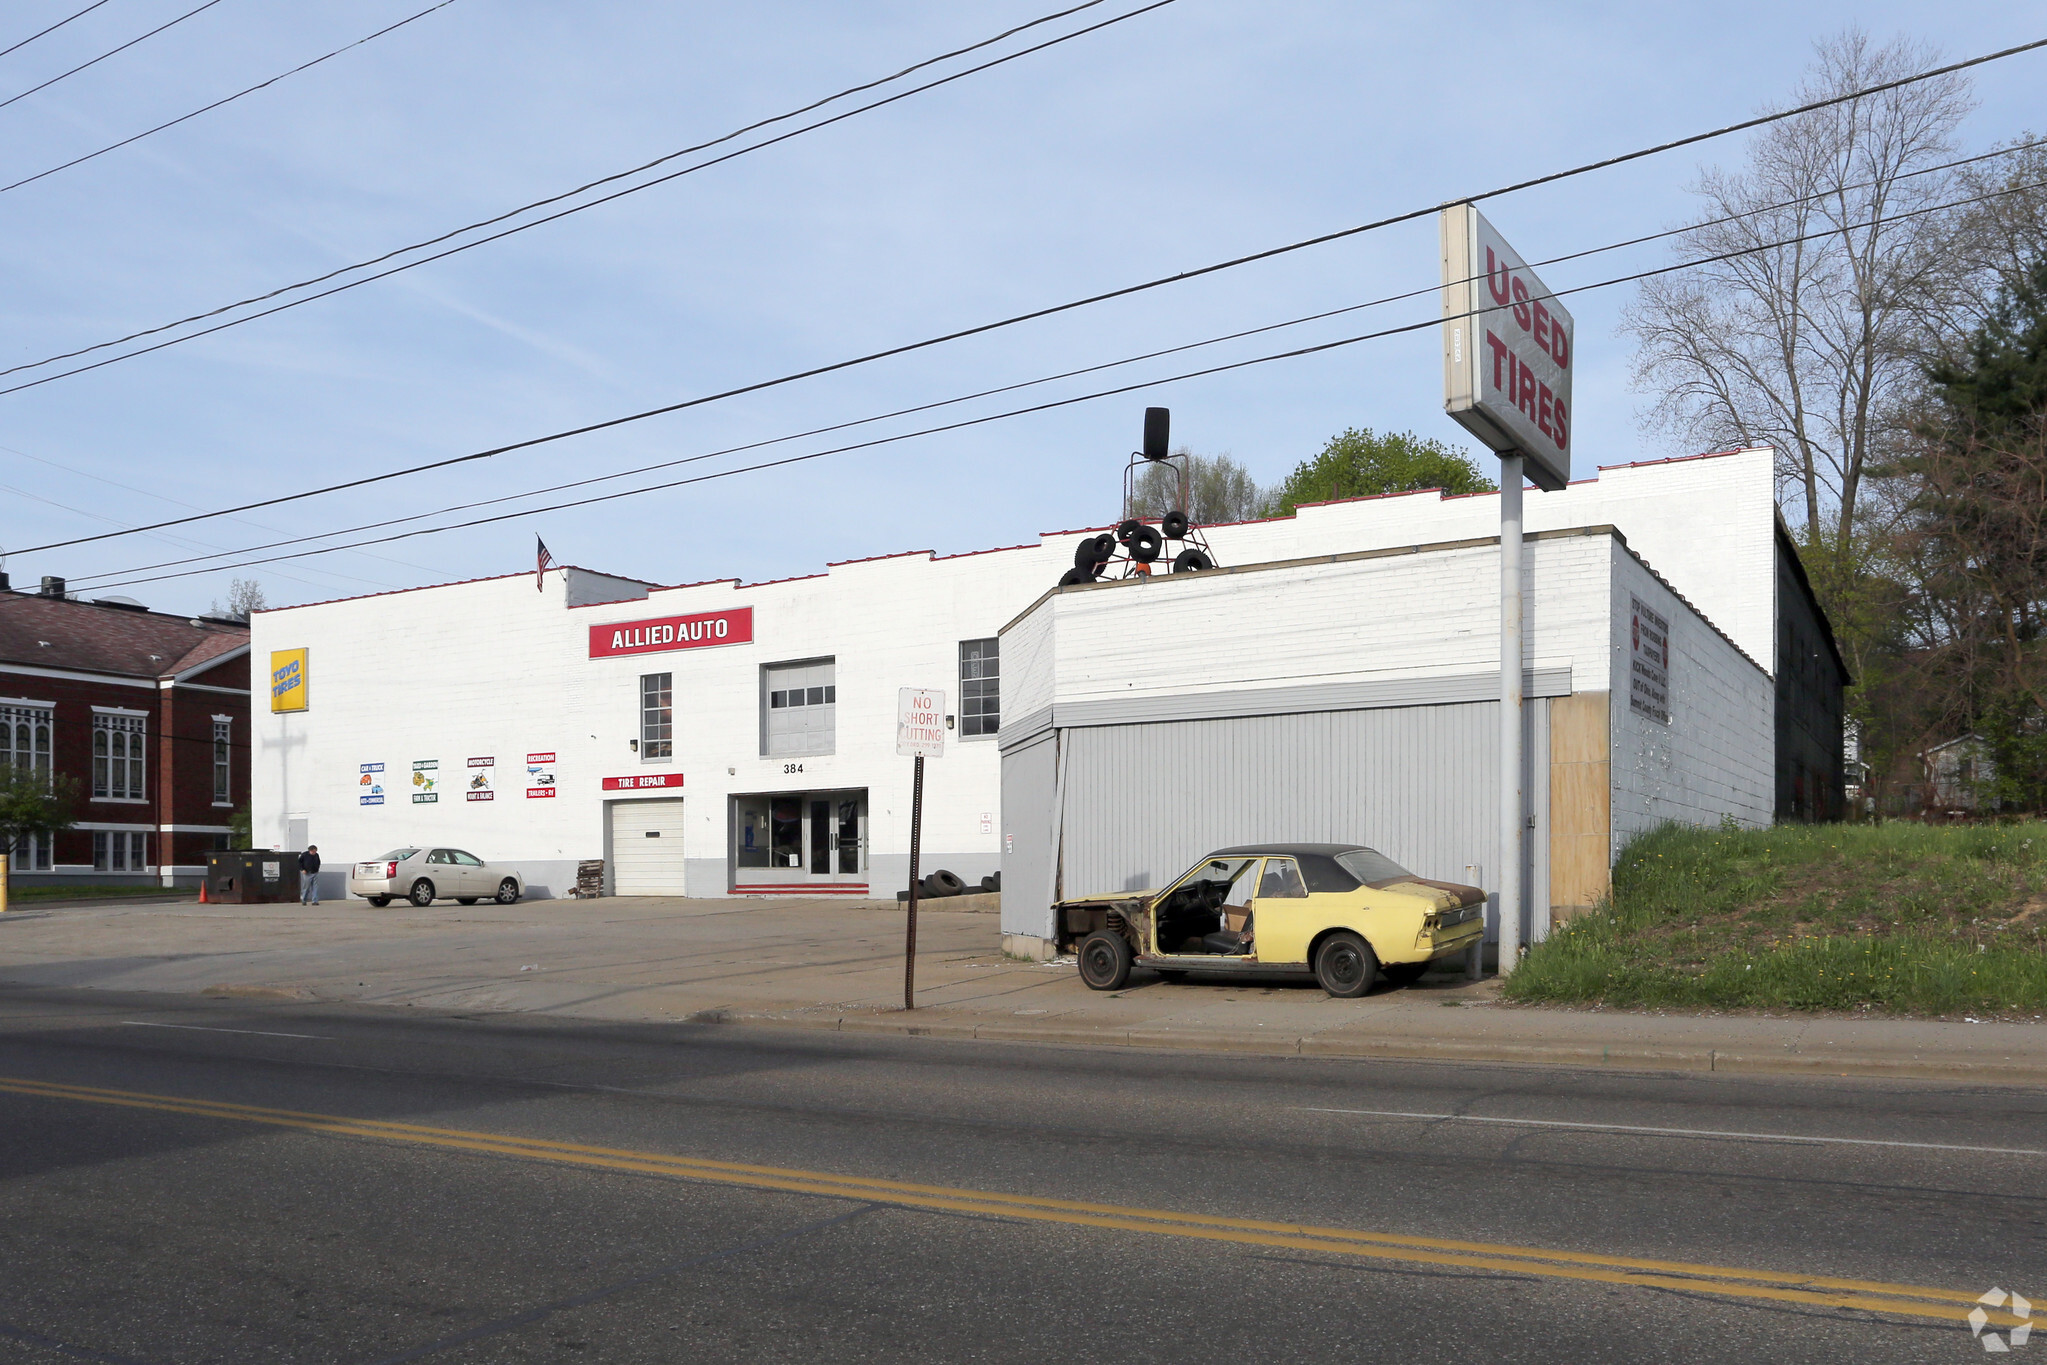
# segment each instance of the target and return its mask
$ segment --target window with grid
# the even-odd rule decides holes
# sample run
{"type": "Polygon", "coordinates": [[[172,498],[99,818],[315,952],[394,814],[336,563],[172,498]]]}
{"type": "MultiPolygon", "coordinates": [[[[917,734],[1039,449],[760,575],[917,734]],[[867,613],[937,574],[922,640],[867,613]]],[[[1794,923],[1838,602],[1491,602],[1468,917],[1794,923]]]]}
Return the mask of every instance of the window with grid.
{"type": "Polygon", "coordinates": [[[93,719],[93,795],[95,799],[140,800],[145,798],[146,765],[145,760],[146,720],[139,716],[99,713],[93,719]]]}
{"type": "MultiPolygon", "coordinates": [[[[46,786],[51,781],[51,748],[52,708],[48,706],[11,705],[0,708],[0,762],[21,770],[40,774],[46,786]]],[[[20,836],[12,850],[12,866],[19,870],[49,871],[51,864],[52,837],[46,833],[20,836]]]]}
{"type": "Polygon", "coordinates": [[[963,737],[994,736],[999,727],[999,640],[993,637],[960,642],[960,731],[963,737]]]}
{"type": "Polygon", "coordinates": [[[763,668],[763,752],[765,756],[828,755],[835,751],[835,660],[825,659],[792,664],[772,665],[763,668]]]}
{"type": "Polygon", "coordinates": [[[231,721],[216,718],[213,724],[213,800],[215,804],[225,805],[232,804],[231,787],[231,721]]]}
{"type": "Polygon", "coordinates": [[[94,868],[98,871],[147,871],[147,835],[140,832],[106,831],[93,831],[94,868]]]}
{"type": "Polygon", "coordinates": [[[41,773],[47,781],[51,772],[51,744],[52,708],[45,706],[10,705],[0,708],[0,761],[15,767],[41,773]]]}
{"type": "Polygon", "coordinates": [[[672,757],[673,733],[673,693],[671,672],[641,676],[641,709],[640,754],[643,759],[664,759],[672,757]]]}

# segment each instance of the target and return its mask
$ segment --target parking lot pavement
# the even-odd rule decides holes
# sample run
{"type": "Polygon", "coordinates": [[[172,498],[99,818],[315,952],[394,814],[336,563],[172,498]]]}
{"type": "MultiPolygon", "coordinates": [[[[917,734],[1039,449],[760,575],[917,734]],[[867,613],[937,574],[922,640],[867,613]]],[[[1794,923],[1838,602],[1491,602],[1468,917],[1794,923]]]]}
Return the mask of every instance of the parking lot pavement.
{"type": "Polygon", "coordinates": [[[0,981],[23,985],[214,995],[251,1000],[340,1000],[447,1011],[524,1011],[621,1020],[689,1020],[1012,1041],[1284,1054],[1540,1062],[1643,1069],[1909,1076],[2047,1085],[2047,1023],[1623,1013],[1515,1008],[1496,1003],[1496,984],[1443,976],[1355,1000],[1333,1000],[1307,981],[1165,983],[1140,971],[1120,993],[1088,992],[1069,963],[1030,964],[1001,956],[997,916],[926,908],[920,912],[916,1012],[903,1012],[903,913],[896,903],[806,899],[607,898],[599,900],[375,909],[357,900],[314,907],[166,904],[75,907],[0,915],[0,981]]]}

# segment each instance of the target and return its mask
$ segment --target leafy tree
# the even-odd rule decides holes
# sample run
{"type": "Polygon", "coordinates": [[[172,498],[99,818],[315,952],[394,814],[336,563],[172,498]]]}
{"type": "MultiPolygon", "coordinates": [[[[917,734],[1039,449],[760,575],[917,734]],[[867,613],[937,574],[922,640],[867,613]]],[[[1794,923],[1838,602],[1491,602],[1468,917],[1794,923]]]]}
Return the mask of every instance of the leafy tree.
{"type": "Polygon", "coordinates": [[[1133,504],[1126,515],[1157,518],[1172,510],[1184,511],[1196,525],[1212,525],[1248,520],[1262,515],[1266,498],[1245,467],[1226,453],[1210,456],[1195,454],[1183,445],[1174,461],[1147,465],[1139,472],[1133,493],[1133,504]],[[1187,477],[1187,505],[1181,506],[1182,495],[1179,466],[1184,461],[1187,477]]]}
{"type": "Polygon", "coordinates": [[[1908,616],[1914,663],[1936,733],[1976,732],[1987,742],[1993,773],[1982,794],[2033,809],[2047,807],[2047,560],[2047,254],[2037,256],[1958,355],[1927,367],[1927,395],[1901,453],[1881,471],[1902,488],[1903,513],[1895,542],[1910,565],[1914,592],[1908,616]]]}
{"type": "Polygon", "coordinates": [[[8,853],[8,874],[10,882],[15,856],[33,836],[48,837],[71,826],[77,795],[76,783],[67,776],[25,766],[0,764],[0,849],[8,853]]]}
{"type": "Polygon", "coordinates": [[[1451,495],[1493,491],[1497,486],[1485,477],[1464,451],[1409,432],[1378,434],[1367,428],[1350,428],[1330,439],[1318,455],[1298,466],[1273,493],[1270,513],[1289,516],[1299,504],[1353,497],[1438,488],[1451,495]]]}

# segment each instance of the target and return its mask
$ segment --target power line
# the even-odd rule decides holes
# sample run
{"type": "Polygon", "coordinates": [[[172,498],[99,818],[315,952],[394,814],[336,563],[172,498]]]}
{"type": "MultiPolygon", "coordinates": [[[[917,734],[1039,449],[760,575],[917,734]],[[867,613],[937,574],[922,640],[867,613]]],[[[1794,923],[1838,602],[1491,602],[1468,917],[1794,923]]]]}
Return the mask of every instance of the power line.
{"type": "MultiPolygon", "coordinates": [[[[291,560],[539,515],[789,465],[1052,410],[1173,383],[1321,353],[1369,341],[1440,326],[1450,318],[1438,317],[1306,346],[908,432],[736,468],[448,525],[416,529],[341,546],[324,547],[238,563],[130,579],[99,585],[95,591],[291,560]]],[[[1547,293],[1529,301],[1540,301],[1607,288],[1836,235],[1845,229],[1831,225],[1818,231],[1547,293]]],[[[1867,228],[1877,222],[1893,222],[2047,187],[2043,180],[1895,215],[1846,229],[1867,228]]],[[[1470,319],[1505,310],[1497,305],[1458,315],[1470,319]]]]}
{"type": "MultiPolygon", "coordinates": [[[[643,466],[315,534],[296,534],[283,540],[74,578],[73,583],[87,583],[238,555],[403,524],[432,517],[556,493],[845,430],[1086,375],[1348,314],[1438,292],[1442,285],[1430,285],[1316,313],[887,412],[643,466]]],[[[1691,233],[1875,185],[1871,180],[1828,189],[1744,211],[1531,262],[1533,270],[1691,233]]],[[[1915,178],[2018,153],[2047,144],[2045,137],[1902,173],[1895,180],[1915,178]]]]}
{"type": "MultiPolygon", "coordinates": [[[[782,376],[474,452],[370,476],[187,517],[29,547],[17,553],[33,553],[83,544],[314,497],[493,457],[777,387],[1199,277],[1412,220],[1437,212],[1441,205],[1407,211],[1367,223],[1189,270],[782,376]]],[[[1865,88],[1536,177],[1446,203],[1474,203],[1604,169],[2047,46],[2045,38],[1865,88]]]]}
{"type": "Polygon", "coordinates": [[[48,34],[62,27],[107,3],[107,0],[95,0],[91,4],[42,30],[23,39],[4,49],[0,49],[0,57],[4,57],[48,34]]]}
{"type": "MultiPolygon", "coordinates": [[[[1156,0],[1156,3],[1041,45],[641,184],[359,280],[354,280],[321,292],[113,357],[0,389],[0,397],[143,355],[300,306],[486,244],[801,134],[992,66],[1101,28],[1172,2],[1171,0],[1156,0]]],[[[1025,314],[975,328],[797,374],[770,383],[708,397],[701,403],[792,381],[1205,275],[1389,226],[1434,212],[1434,206],[1322,235],[1284,246],[1025,314]]],[[[1765,115],[1695,135],[1449,202],[1475,202],[1582,174],[1809,112],[2046,46],[2046,38],[1845,94],[1818,100],[1776,114],[1765,115]]],[[[74,357],[122,343],[114,341],[0,370],[0,376],[74,357]]],[[[131,339],[183,325],[177,322],[132,335],[131,339]]],[[[200,316],[213,316],[243,305],[229,305],[200,316]]],[[[656,409],[644,415],[657,415],[677,408],[656,409]]],[[[336,274],[361,267],[348,267],[336,274]]],[[[563,434],[580,434],[577,430],[563,434]]]]}
{"type": "Polygon", "coordinates": [[[218,4],[222,0],[205,0],[199,6],[123,44],[24,91],[0,101],[0,109],[59,82],[146,40],[218,4]]]}
{"type": "Polygon", "coordinates": [[[259,91],[390,33],[455,2],[455,0],[440,0],[436,4],[364,37],[254,85],[139,133],[53,167],[0,187],[0,193],[5,193],[66,170],[185,122],[259,91]]]}
{"type": "MultiPolygon", "coordinates": [[[[919,61],[888,76],[873,79],[627,169],[373,257],[196,314],[87,347],[2,369],[0,376],[30,370],[155,335],[314,286],[524,215],[648,171],[684,156],[711,149],[777,123],[786,122],[843,99],[888,84],[933,65],[985,48],[1015,35],[1102,4],[1107,0],[1084,0],[1080,4],[1030,20],[972,44],[919,61]]],[[[443,253],[223,325],[233,326],[327,296],[562,217],[731,159],[729,155],[645,183],[443,253]]],[[[797,130],[800,134],[1092,32],[1172,2],[1163,1],[1080,30],[797,130]]],[[[0,393],[12,392],[222,330],[216,327],[9,389],[0,389],[0,393]]],[[[760,149],[797,134],[789,134],[744,148],[739,155],[760,149]]]]}

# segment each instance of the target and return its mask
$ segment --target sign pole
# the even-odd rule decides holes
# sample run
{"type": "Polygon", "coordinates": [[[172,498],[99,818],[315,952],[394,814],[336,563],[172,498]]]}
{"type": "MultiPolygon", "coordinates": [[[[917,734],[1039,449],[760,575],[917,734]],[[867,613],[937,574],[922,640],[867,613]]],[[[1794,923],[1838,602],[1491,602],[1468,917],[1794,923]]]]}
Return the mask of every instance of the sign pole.
{"type": "Polygon", "coordinates": [[[896,754],[914,758],[907,906],[904,989],[904,1010],[914,1010],[914,972],[919,894],[922,797],[926,756],[943,757],[946,728],[943,690],[903,688],[899,690],[896,754]]]}
{"type": "Polygon", "coordinates": [[[920,753],[914,759],[913,794],[911,818],[909,875],[905,961],[904,1006],[906,1011],[914,1010],[914,973],[920,868],[921,811],[925,759],[920,753]]]}
{"type": "Polygon", "coordinates": [[[1500,645],[1500,729],[1498,971],[1504,977],[1518,965],[1523,894],[1522,875],[1526,828],[1522,788],[1523,752],[1523,457],[1517,453],[1501,454],[1500,553],[1501,577],[1500,645]]]}
{"type": "Polygon", "coordinates": [[[1549,492],[1570,483],[1575,324],[1569,313],[1498,231],[1469,202],[1445,207],[1439,217],[1443,288],[1445,412],[1500,456],[1501,672],[1500,678],[1498,970],[1503,977],[1517,968],[1528,888],[1523,870],[1529,827],[1524,788],[1524,722],[1523,480],[1549,492]]]}

